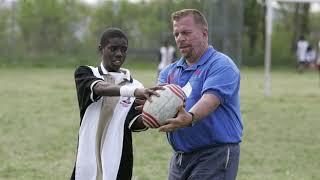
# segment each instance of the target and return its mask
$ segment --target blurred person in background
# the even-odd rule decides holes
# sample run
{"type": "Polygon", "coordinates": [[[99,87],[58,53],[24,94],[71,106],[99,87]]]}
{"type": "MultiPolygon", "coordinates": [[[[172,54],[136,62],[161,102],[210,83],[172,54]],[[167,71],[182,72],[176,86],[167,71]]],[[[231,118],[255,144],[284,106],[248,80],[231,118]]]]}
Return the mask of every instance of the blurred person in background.
{"type": "Polygon", "coordinates": [[[162,46],[160,47],[159,52],[159,62],[160,62],[158,66],[158,75],[159,77],[159,73],[167,66],[173,62],[176,57],[176,52],[175,48],[171,45],[170,46],[169,41],[168,39],[164,41],[162,46]]]}
{"type": "Polygon", "coordinates": [[[308,42],[302,34],[299,38],[298,42],[297,40],[296,48],[297,64],[297,68],[298,72],[302,72],[305,68],[307,64],[306,58],[306,54],[309,43],[308,42]]]}
{"type": "Polygon", "coordinates": [[[319,87],[320,85],[320,41],[319,39],[318,46],[317,57],[316,66],[318,71],[319,79],[319,87]]]}
{"type": "Polygon", "coordinates": [[[167,132],[167,138],[174,151],[170,164],[168,180],[206,180],[221,179],[232,180],[236,179],[238,169],[240,153],[240,143],[242,140],[242,133],[243,127],[240,109],[240,99],[239,95],[240,83],[240,71],[232,60],[227,56],[216,50],[208,44],[208,24],[206,19],[202,13],[194,9],[183,9],[172,14],[171,18],[173,25],[173,34],[178,48],[182,57],[177,61],[171,64],[161,71],[158,82],[160,84],[176,84],[182,87],[187,96],[185,107],[180,107],[179,111],[175,118],[168,119],[165,124],[158,129],[162,132],[167,132]]]}
{"type": "Polygon", "coordinates": [[[309,45],[307,48],[306,53],[306,63],[307,63],[309,68],[314,69],[315,69],[316,65],[316,58],[317,60],[316,50],[311,46],[313,45],[309,45]]]}
{"type": "Polygon", "coordinates": [[[319,72],[320,70],[320,41],[319,39],[318,45],[317,58],[316,64],[318,68],[319,72]]]}
{"type": "Polygon", "coordinates": [[[128,69],[121,68],[125,60],[128,47],[128,41],[127,37],[123,31],[117,28],[108,28],[102,34],[98,48],[101,55],[101,63],[97,67],[85,66],[81,66],[76,69],[74,74],[80,113],[80,128],[78,136],[78,144],[77,155],[74,169],[71,178],[73,180],[87,180],[91,179],[108,180],[130,180],[132,175],[133,162],[132,139],[131,131],[141,131],[146,130],[146,126],[144,125],[140,116],[142,110],[138,108],[141,103],[135,98],[139,98],[143,101],[150,98],[151,95],[159,95],[155,91],[158,87],[150,88],[144,88],[143,85],[132,77],[128,69]]]}

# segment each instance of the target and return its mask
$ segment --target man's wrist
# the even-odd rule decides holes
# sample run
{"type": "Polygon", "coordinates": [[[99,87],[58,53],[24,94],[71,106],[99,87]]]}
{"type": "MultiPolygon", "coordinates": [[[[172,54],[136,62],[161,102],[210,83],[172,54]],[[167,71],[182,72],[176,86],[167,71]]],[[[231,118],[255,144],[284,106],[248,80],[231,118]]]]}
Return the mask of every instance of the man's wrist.
{"type": "Polygon", "coordinates": [[[188,112],[191,116],[192,117],[190,126],[191,126],[196,122],[195,115],[193,112],[188,112]]]}

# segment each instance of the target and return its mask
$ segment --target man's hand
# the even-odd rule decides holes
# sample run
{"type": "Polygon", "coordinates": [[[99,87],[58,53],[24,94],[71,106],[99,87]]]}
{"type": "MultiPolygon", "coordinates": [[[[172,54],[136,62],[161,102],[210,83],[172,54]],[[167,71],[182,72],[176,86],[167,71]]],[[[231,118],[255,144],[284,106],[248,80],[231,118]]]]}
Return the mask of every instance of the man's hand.
{"type": "Polygon", "coordinates": [[[192,122],[192,115],[190,113],[186,112],[183,106],[180,106],[178,112],[177,117],[166,120],[166,124],[160,127],[159,130],[161,132],[170,132],[175,130],[179,128],[188,127],[192,122]]]}
{"type": "Polygon", "coordinates": [[[134,93],[134,96],[138,98],[148,100],[150,102],[152,102],[151,97],[153,95],[160,97],[159,93],[156,92],[156,90],[164,90],[164,87],[158,86],[154,86],[156,87],[148,88],[137,88],[134,93]]]}

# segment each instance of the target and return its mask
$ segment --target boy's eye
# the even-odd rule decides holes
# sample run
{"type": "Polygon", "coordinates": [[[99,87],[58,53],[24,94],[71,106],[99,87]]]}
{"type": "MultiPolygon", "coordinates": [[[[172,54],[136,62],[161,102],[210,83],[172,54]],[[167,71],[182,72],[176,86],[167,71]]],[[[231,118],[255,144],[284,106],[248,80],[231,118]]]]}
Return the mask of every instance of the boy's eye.
{"type": "Polygon", "coordinates": [[[126,53],[127,51],[127,47],[121,47],[121,51],[122,53],[126,53]]]}
{"type": "Polygon", "coordinates": [[[114,52],[118,49],[116,47],[112,46],[110,48],[109,46],[109,50],[112,52],[114,52]]]}
{"type": "Polygon", "coordinates": [[[122,53],[126,53],[127,51],[127,47],[123,46],[120,47],[116,46],[111,46],[107,48],[112,52],[116,52],[119,48],[122,53]]]}

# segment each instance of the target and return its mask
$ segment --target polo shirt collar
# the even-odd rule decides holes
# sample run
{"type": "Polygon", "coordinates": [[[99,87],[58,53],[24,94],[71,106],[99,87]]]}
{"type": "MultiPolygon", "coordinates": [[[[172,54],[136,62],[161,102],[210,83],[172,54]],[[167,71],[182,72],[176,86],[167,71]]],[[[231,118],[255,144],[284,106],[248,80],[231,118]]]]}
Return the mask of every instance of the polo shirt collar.
{"type": "Polygon", "coordinates": [[[185,69],[189,68],[189,69],[193,70],[197,69],[197,67],[204,64],[216,51],[212,46],[209,46],[205,53],[202,55],[199,61],[190,67],[188,66],[184,57],[180,58],[181,59],[177,62],[177,66],[180,67],[184,68],[185,69]]]}
{"type": "MultiPolygon", "coordinates": [[[[132,80],[131,75],[129,70],[124,68],[120,68],[119,71],[124,74],[124,78],[122,79],[132,82],[132,80]]],[[[100,71],[101,69],[100,74],[103,75],[107,75],[107,74],[111,75],[110,72],[107,71],[104,67],[102,61],[100,65],[100,71]]]]}

